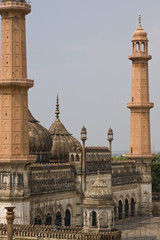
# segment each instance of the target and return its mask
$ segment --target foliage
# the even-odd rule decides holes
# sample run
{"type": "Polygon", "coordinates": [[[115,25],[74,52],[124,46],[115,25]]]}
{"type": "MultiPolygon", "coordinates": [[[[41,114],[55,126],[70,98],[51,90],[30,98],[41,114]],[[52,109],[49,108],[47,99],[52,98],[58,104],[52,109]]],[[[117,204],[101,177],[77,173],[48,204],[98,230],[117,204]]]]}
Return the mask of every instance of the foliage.
{"type": "Polygon", "coordinates": [[[160,153],[158,153],[153,160],[151,165],[152,179],[152,191],[155,192],[160,192],[160,153]]]}
{"type": "Polygon", "coordinates": [[[127,160],[127,158],[126,157],[121,155],[122,156],[112,156],[112,161],[120,161],[127,160]]]}

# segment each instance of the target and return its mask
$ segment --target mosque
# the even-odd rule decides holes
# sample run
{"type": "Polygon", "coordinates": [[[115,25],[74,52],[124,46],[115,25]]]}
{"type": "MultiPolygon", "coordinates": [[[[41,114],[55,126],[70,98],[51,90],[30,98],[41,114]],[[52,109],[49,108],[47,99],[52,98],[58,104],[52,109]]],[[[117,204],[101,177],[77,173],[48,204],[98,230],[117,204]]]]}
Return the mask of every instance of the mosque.
{"type": "Polygon", "coordinates": [[[132,62],[132,81],[131,102],[126,105],[131,110],[130,147],[130,151],[126,156],[128,160],[118,161],[112,161],[111,154],[111,145],[113,138],[113,130],[109,128],[108,135],[109,147],[86,147],[87,131],[84,125],[81,131],[81,143],[68,132],[60,119],[59,100],[57,95],[56,112],[56,118],[49,130],[44,128],[28,109],[28,89],[33,87],[34,81],[27,78],[25,22],[25,16],[31,12],[31,5],[25,0],[2,0],[0,4],[1,24],[1,51],[0,74],[0,223],[5,223],[6,211],[4,207],[15,206],[15,223],[20,224],[55,225],[59,227],[63,226],[84,227],[84,231],[104,231],[112,226],[118,220],[139,215],[139,216],[152,213],[151,161],[155,155],[151,153],[150,134],[150,109],[154,106],[149,100],[148,61],[152,58],[148,53],[148,42],[147,33],[142,29],[140,16],[139,18],[139,26],[133,34],[132,45],[132,54],[128,57],[132,62]]]}

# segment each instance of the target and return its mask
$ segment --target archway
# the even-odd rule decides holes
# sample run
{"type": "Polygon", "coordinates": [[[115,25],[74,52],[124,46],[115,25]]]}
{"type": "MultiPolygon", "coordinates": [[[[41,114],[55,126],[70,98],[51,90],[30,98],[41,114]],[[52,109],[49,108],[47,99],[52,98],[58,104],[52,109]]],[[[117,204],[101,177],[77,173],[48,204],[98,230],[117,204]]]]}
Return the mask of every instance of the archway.
{"type": "Polygon", "coordinates": [[[37,225],[41,225],[42,223],[41,217],[38,215],[35,219],[35,223],[33,224],[37,225]]]}
{"type": "Polygon", "coordinates": [[[118,213],[118,219],[122,219],[122,202],[123,201],[119,200],[118,213]]]}
{"type": "Polygon", "coordinates": [[[61,226],[62,224],[62,217],[60,212],[59,211],[56,213],[56,217],[55,224],[57,226],[61,226]]]}
{"type": "Polygon", "coordinates": [[[71,224],[71,214],[69,210],[67,209],[65,212],[65,226],[70,226],[71,224]]]}
{"type": "Polygon", "coordinates": [[[135,202],[133,198],[131,200],[131,216],[135,216],[135,202]]]}
{"type": "Polygon", "coordinates": [[[46,224],[47,225],[52,225],[52,218],[50,214],[48,213],[46,217],[46,222],[45,220],[46,224]]]}
{"type": "Polygon", "coordinates": [[[97,226],[97,213],[94,211],[92,211],[92,225],[93,227],[97,226]]]}
{"type": "Polygon", "coordinates": [[[129,205],[128,200],[127,198],[125,201],[125,218],[128,218],[129,205]]]}
{"type": "Polygon", "coordinates": [[[114,221],[118,220],[117,219],[117,208],[115,204],[114,206],[114,221]]]}
{"type": "Polygon", "coordinates": [[[153,216],[158,216],[158,206],[153,206],[152,212],[153,216]]]}

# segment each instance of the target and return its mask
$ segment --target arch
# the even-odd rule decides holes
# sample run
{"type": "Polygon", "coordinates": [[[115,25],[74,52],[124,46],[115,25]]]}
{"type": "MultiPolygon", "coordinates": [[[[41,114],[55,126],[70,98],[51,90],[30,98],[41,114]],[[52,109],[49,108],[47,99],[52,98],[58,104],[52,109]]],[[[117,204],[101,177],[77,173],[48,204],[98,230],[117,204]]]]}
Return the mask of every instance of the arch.
{"type": "Polygon", "coordinates": [[[144,52],[145,50],[145,45],[143,41],[141,44],[141,51],[144,52]]]}
{"type": "Polygon", "coordinates": [[[97,226],[97,213],[94,211],[92,211],[92,225],[93,227],[97,226]]]}
{"type": "Polygon", "coordinates": [[[122,219],[122,213],[123,207],[122,202],[123,201],[119,200],[118,211],[118,219],[122,219]]]}
{"type": "Polygon", "coordinates": [[[135,201],[133,197],[132,196],[131,203],[131,217],[135,216],[135,201]]]}
{"type": "Polygon", "coordinates": [[[153,216],[158,216],[158,206],[154,205],[152,209],[152,212],[153,216]]]}
{"type": "Polygon", "coordinates": [[[140,47],[139,42],[136,42],[136,51],[139,51],[140,47]]]}
{"type": "Polygon", "coordinates": [[[42,224],[42,220],[39,214],[38,216],[36,216],[34,223],[34,225],[41,225],[42,224]]]}
{"type": "Polygon", "coordinates": [[[117,219],[117,208],[115,203],[114,205],[114,221],[118,220],[117,219]]]}
{"type": "Polygon", "coordinates": [[[48,213],[45,218],[45,224],[48,225],[52,225],[52,218],[50,213],[48,213]]]}
{"type": "Polygon", "coordinates": [[[73,161],[74,161],[74,155],[72,153],[70,160],[73,161]]]}
{"type": "Polygon", "coordinates": [[[75,159],[75,161],[79,161],[79,156],[80,155],[76,154],[75,159]]]}
{"type": "Polygon", "coordinates": [[[127,197],[125,200],[125,218],[128,218],[129,213],[128,215],[129,209],[129,205],[127,197]]]}
{"type": "Polygon", "coordinates": [[[71,226],[71,214],[68,208],[65,212],[65,226],[71,226]]]}
{"type": "Polygon", "coordinates": [[[56,214],[56,216],[55,225],[59,227],[62,225],[62,216],[60,211],[59,210],[56,214]]]}

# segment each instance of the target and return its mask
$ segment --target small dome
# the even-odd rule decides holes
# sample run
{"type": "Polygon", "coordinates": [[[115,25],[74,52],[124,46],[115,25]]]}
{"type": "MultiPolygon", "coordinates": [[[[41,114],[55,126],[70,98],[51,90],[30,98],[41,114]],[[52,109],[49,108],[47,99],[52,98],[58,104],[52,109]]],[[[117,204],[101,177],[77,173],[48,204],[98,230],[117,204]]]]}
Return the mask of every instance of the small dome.
{"type": "Polygon", "coordinates": [[[143,38],[147,38],[147,32],[142,29],[142,28],[140,24],[138,28],[133,34],[133,38],[139,38],[139,37],[143,38]]]}
{"type": "Polygon", "coordinates": [[[29,131],[29,146],[30,154],[46,153],[50,153],[49,152],[52,146],[52,139],[50,134],[48,130],[41,125],[39,123],[32,115],[30,111],[28,109],[29,131]]]}
{"type": "Polygon", "coordinates": [[[98,200],[101,199],[103,200],[112,199],[112,195],[110,189],[106,186],[104,185],[99,176],[98,176],[96,180],[93,185],[86,190],[85,194],[85,198],[90,198],[98,200]]]}
{"type": "Polygon", "coordinates": [[[66,129],[59,119],[59,113],[60,115],[59,108],[59,102],[58,97],[57,95],[56,114],[56,119],[49,129],[49,131],[52,137],[52,147],[50,153],[50,159],[52,160],[65,161],[69,161],[69,152],[73,152],[73,148],[74,150],[75,151],[81,149],[81,145],[78,140],[73,137],[66,129]]]}
{"type": "Polygon", "coordinates": [[[61,160],[68,161],[69,157],[69,152],[72,152],[74,148],[74,150],[76,150],[81,149],[81,145],[78,140],[73,137],[66,129],[59,119],[56,119],[54,123],[51,126],[49,130],[50,133],[52,137],[52,147],[50,153],[50,158],[53,160],[61,160]]]}

